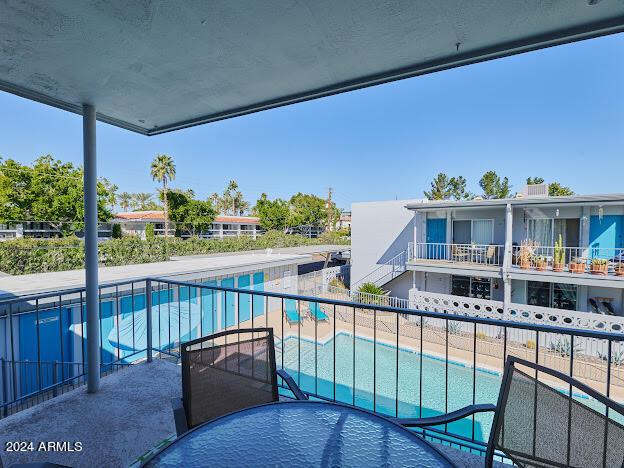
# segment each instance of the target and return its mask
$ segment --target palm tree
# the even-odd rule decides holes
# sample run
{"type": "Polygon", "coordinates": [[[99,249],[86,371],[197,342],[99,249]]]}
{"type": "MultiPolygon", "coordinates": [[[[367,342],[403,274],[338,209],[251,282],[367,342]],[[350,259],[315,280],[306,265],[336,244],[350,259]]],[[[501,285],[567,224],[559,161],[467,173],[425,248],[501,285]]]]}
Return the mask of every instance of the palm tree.
{"type": "Polygon", "coordinates": [[[175,179],[176,171],[175,165],[172,158],[170,156],[163,154],[157,154],[151,164],[151,169],[150,173],[153,179],[162,183],[163,196],[164,206],[165,236],[168,236],[168,214],[167,183],[175,179]]]}
{"type": "Polygon", "coordinates": [[[132,200],[132,196],[130,193],[126,192],[122,192],[119,196],[119,204],[123,212],[127,212],[130,205],[132,200]]]}
{"type": "MultiPolygon", "coordinates": [[[[228,204],[231,204],[231,214],[236,216],[236,194],[238,187],[237,181],[231,180],[228,185],[225,191],[224,195],[224,199],[227,200],[228,204]]],[[[229,212],[229,207],[228,210],[229,212]]]]}
{"type": "Polygon", "coordinates": [[[145,210],[152,200],[153,195],[150,193],[137,193],[132,196],[134,204],[135,209],[141,210],[145,210]]]}

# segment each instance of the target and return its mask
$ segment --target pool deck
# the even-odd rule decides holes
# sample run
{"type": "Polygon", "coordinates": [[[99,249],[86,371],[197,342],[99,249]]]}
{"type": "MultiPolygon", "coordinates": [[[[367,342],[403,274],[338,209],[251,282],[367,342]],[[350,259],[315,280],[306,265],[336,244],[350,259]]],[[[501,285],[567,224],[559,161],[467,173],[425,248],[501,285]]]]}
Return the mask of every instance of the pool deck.
{"type": "Polygon", "coordinates": [[[5,467],[16,463],[49,462],[76,467],[126,467],[148,450],[175,433],[170,399],[181,395],[180,366],[163,360],[156,360],[151,363],[141,363],[118,371],[101,379],[100,392],[88,395],[85,385],[81,387],[22,411],[0,421],[0,457],[5,467]],[[39,442],[82,442],[82,452],[47,452],[43,451],[23,452],[5,452],[6,441],[24,441],[33,442],[36,448],[39,442]]]}

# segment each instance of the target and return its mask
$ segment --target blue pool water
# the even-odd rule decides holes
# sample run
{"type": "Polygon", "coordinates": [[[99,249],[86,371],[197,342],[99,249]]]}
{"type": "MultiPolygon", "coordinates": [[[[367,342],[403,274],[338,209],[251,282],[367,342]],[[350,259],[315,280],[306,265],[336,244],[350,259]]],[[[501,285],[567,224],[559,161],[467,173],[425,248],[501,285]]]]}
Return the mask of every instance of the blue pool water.
{"type": "MultiPolygon", "coordinates": [[[[398,357],[398,417],[424,417],[438,415],[472,404],[473,381],[476,385],[475,402],[496,404],[502,376],[486,370],[464,366],[460,363],[448,362],[448,407],[445,408],[446,363],[437,357],[424,355],[399,348],[398,357]],[[422,400],[420,390],[421,362],[422,366],[422,400]]],[[[354,340],[350,334],[342,333],[335,336],[336,360],[336,400],[353,404],[373,411],[373,400],[377,412],[395,416],[397,401],[397,358],[396,347],[376,343],[376,377],[373,376],[374,343],[367,339],[355,337],[355,389],[353,383],[354,370],[353,361],[354,340]],[[375,395],[373,399],[373,383],[375,379],[375,395]]],[[[334,340],[321,344],[316,344],[316,369],[315,364],[315,342],[306,340],[298,341],[297,337],[289,337],[282,343],[276,345],[276,358],[279,366],[283,360],[283,365],[304,390],[330,398],[334,396],[333,374],[334,352],[334,340]]],[[[475,416],[474,437],[478,440],[487,441],[492,421],[491,414],[480,414],[475,416]]],[[[471,418],[448,424],[448,431],[471,438],[473,427],[471,418]]]]}

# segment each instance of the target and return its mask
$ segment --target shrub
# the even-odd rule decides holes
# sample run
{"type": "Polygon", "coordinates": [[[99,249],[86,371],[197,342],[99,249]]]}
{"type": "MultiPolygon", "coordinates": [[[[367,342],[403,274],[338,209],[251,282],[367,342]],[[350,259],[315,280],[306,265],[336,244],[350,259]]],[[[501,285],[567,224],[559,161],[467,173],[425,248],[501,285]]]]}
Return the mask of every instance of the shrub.
{"type": "Polygon", "coordinates": [[[527,349],[535,349],[536,347],[536,342],[533,340],[527,340],[525,345],[527,349]]]}
{"type": "Polygon", "coordinates": [[[477,332],[476,334],[476,338],[479,340],[486,340],[488,339],[488,335],[484,332],[477,332]]]}
{"type": "MultiPolygon", "coordinates": [[[[202,239],[194,237],[188,239],[155,237],[151,240],[145,240],[132,236],[113,239],[99,243],[99,261],[102,266],[114,266],[165,261],[171,256],[178,256],[241,251],[261,249],[325,244],[324,239],[309,239],[302,236],[285,234],[278,231],[271,231],[255,240],[250,237],[220,239],[202,239]]],[[[0,242],[0,271],[14,275],[80,269],[84,267],[84,243],[74,236],[58,239],[41,239],[23,238],[0,242]]],[[[348,240],[341,240],[344,245],[348,240]]]]}
{"type": "Polygon", "coordinates": [[[347,289],[347,288],[343,281],[342,281],[338,278],[333,278],[333,279],[329,281],[329,286],[340,289],[347,289]]]}
{"type": "Polygon", "coordinates": [[[145,239],[149,241],[153,241],[155,237],[155,229],[153,224],[149,222],[146,226],[145,231],[145,239]]]}
{"type": "Polygon", "coordinates": [[[112,227],[112,238],[116,239],[120,239],[122,236],[121,224],[113,224],[112,227]]]}

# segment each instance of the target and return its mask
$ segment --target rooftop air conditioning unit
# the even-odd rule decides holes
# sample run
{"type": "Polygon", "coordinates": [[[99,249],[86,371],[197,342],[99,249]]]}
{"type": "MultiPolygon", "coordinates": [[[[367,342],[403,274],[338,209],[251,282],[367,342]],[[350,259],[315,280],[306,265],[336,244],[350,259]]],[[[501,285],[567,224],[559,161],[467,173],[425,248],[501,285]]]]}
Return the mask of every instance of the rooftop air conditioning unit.
{"type": "Polygon", "coordinates": [[[544,197],[548,197],[549,189],[549,184],[535,184],[531,185],[525,185],[522,191],[523,196],[529,198],[533,197],[537,197],[541,198],[544,197]]]}

